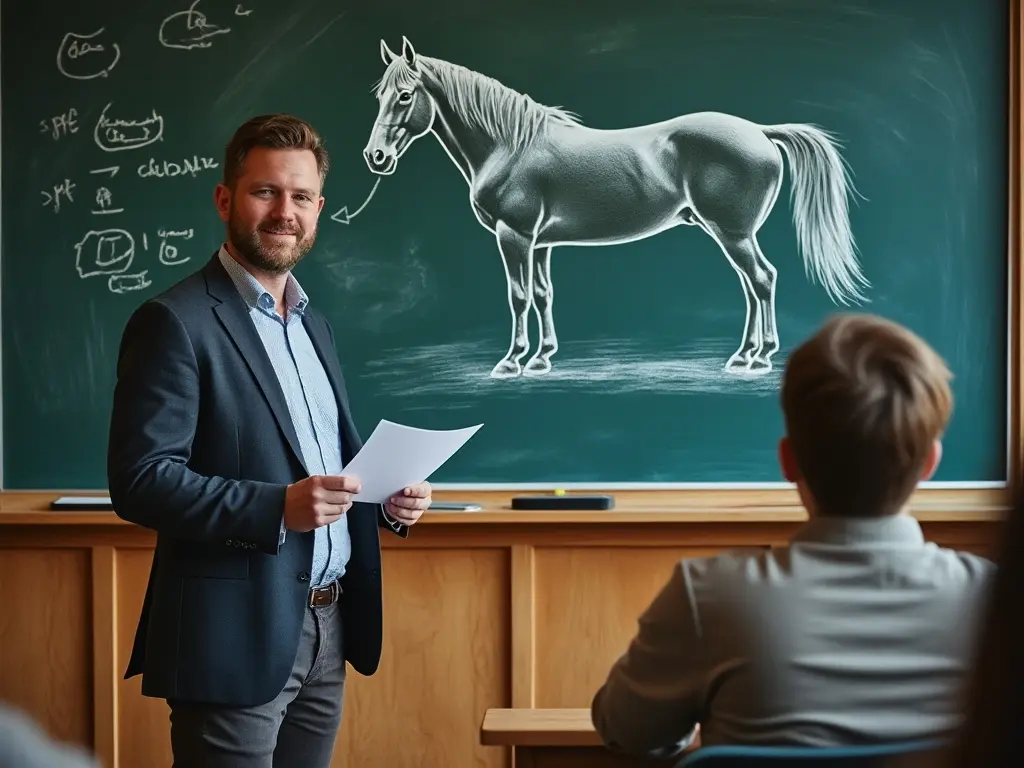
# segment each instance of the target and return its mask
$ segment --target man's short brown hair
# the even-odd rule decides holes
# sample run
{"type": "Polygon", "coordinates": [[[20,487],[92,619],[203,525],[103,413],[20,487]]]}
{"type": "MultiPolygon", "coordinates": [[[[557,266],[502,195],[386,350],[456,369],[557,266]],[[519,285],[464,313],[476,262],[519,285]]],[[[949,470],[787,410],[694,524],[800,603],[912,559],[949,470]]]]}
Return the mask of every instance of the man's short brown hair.
{"type": "Polygon", "coordinates": [[[792,353],[785,367],[781,397],[786,429],[799,469],[821,515],[859,517],[897,513],[917,487],[932,445],[944,433],[952,411],[951,374],[942,358],[920,337],[897,323],[869,314],[850,313],[833,315],[821,329],[792,353]]]}
{"type": "Polygon", "coordinates": [[[232,189],[238,177],[243,173],[245,160],[249,152],[256,147],[308,150],[314,153],[322,185],[329,169],[329,155],[319,134],[305,120],[286,114],[273,114],[253,117],[238,128],[226,148],[223,169],[223,184],[232,189]]]}

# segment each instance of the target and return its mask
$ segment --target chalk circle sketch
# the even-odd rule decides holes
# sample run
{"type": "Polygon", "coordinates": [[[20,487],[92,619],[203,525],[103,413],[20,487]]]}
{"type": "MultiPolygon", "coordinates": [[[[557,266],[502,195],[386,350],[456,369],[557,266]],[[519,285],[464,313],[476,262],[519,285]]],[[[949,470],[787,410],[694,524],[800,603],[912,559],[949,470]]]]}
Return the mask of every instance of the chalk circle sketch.
{"type": "Polygon", "coordinates": [[[109,228],[100,230],[89,230],[74,247],[76,254],[76,268],[80,278],[85,279],[93,276],[123,274],[130,268],[135,254],[135,241],[130,232],[119,228],[109,228]]]}
{"type": "Polygon", "coordinates": [[[548,374],[558,345],[553,312],[552,251],[557,246],[605,246],[634,242],[682,225],[699,227],[715,241],[739,277],[747,309],[741,341],[724,366],[727,373],[760,376],[772,370],[772,357],[779,349],[775,300],[777,270],[761,251],[756,235],[773,208],[782,184],[785,152],[791,170],[794,227],[808,277],[818,281],[835,303],[867,302],[862,289],[870,285],[862,273],[848,215],[848,195],[857,193],[833,135],[811,124],[759,125],[734,115],[711,112],[685,114],[651,124],[611,130],[587,127],[570,111],[542,104],[487,76],[447,61],[418,54],[405,36],[399,56],[381,39],[379,52],[387,68],[374,88],[380,106],[363,155],[372,173],[389,176],[415,140],[429,133],[437,139],[469,185],[469,204],[479,223],[493,234],[505,267],[512,324],[510,347],[490,373],[494,379],[548,374]],[[531,306],[536,314],[541,335],[534,355],[522,365],[529,348],[528,323],[531,306]]]}
{"type": "Polygon", "coordinates": [[[158,258],[161,264],[168,266],[173,266],[187,262],[191,256],[183,256],[179,255],[178,247],[169,242],[170,238],[179,237],[186,240],[191,240],[194,234],[193,229],[173,231],[169,230],[159,229],[157,234],[162,240],[159,247],[158,258]]]}
{"type": "Polygon", "coordinates": [[[104,26],[94,32],[85,34],[69,32],[62,39],[56,54],[56,65],[61,74],[71,79],[86,80],[107,76],[120,60],[120,48],[116,42],[104,42],[101,38],[105,31],[104,26]]]}
{"type": "Polygon", "coordinates": [[[161,22],[158,35],[160,43],[167,48],[186,50],[198,48],[208,48],[212,46],[211,38],[231,32],[230,28],[210,23],[205,14],[196,9],[201,0],[194,0],[187,9],[170,14],[161,22]]]}
{"type": "Polygon", "coordinates": [[[99,148],[106,152],[113,152],[133,149],[146,146],[163,139],[164,127],[164,119],[153,110],[150,116],[140,119],[128,120],[108,117],[107,114],[113,103],[109,101],[103,108],[94,128],[94,141],[99,148]]]}

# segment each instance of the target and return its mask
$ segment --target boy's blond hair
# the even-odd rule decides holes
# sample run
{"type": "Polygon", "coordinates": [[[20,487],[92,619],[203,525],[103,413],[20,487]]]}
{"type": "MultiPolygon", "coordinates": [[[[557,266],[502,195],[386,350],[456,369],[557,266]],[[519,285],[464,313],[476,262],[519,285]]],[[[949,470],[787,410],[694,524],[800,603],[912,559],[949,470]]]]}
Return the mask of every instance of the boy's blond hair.
{"type": "Polygon", "coordinates": [[[850,313],[833,315],[816,334],[791,353],[784,370],[781,398],[785,424],[796,463],[821,515],[856,517],[880,516],[900,511],[920,480],[933,443],[943,435],[952,412],[951,374],[942,358],[921,338],[901,325],[871,314],[850,313]]]}

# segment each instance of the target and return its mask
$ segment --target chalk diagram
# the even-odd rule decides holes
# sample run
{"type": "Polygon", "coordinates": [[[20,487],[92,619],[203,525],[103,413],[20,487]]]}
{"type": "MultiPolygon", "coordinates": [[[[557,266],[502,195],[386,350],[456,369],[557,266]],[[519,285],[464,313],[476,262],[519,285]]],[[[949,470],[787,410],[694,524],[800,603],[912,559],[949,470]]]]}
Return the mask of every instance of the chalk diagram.
{"type": "MultiPolygon", "coordinates": [[[[158,37],[160,43],[167,48],[186,50],[211,47],[213,38],[231,32],[230,28],[209,22],[207,16],[197,8],[201,0],[194,0],[187,9],[170,14],[162,22],[159,28],[158,37]]],[[[252,11],[246,11],[238,4],[234,15],[247,16],[252,11]]]]}
{"type": "Polygon", "coordinates": [[[774,207],[783,183],[784,154],[789,162],[795,234],[808,278],[821,284],[833,303],[868,302],[863,290],[871,286],[862,273],[848,215],[848,196],[856,193],[837,142],[829,132],[809,123],[762,125],[728,114],[709,112],[684,114],[651,124],[619,129],[589,128],[572,112],[542,104],[494,79],[451,62],[418,54],[404,36],[400,56],[381,39],[380,53],[386,68],[375,88],[380,107],[363,154],[367,164],[377,176],[394,175],[399,160],[418,138],[433,134],[468,184],[470,208],[480,224],[494,235],[506,271],[511,327],[510,347],[489,373],[495,379],[549,374],[559,345],[554,321],[551,255],[556,246],[611,246],[648,238],[679,226],[697,226],[715,241],[740,280],[746,311],[740,343],[723,366],[726,373],[758,377],[772,371],[772,357],[779,349],[775,297],[777,270],[761,251],[756,235],[774,207]],[[533,355],[523,364],[530,347],[528,324],[531,307],[537,319],[540,337],[533,355]]]}
{"type": "Polygon", "coordinates": [[[82,34],[72,32],[66,33],[57,49],[56,65],[61,74],[71,79],[86,80],[107,76],[120,61],[121,52],[118,43],[103,39],[106,33],[105,26],[93,32],[82,34]]]}
{"type": "Polygon", "coordinates": [[[108,102],[103,108],[94,128],[94,141],[99,148],[106,152],[124,151],[148,145],[163,139],[164,127],[164,118],[153,109],[148,117],[140,119],[124,119],[107,117],[113,102],[108,102]]]}
{"type": "Polygon", "coordinates": [[[143,289],[151,284],[146,270],[133,274],[126,274],[134,259],[135,253],[135,241],[130,232],[119,228],[111,228],[100,230],[89,230],[74,247],[76,254],[76,266],[79,276],[83,279],[96,276],[108,276],[108,290],[114,293],[124,293],[143,289]]]}

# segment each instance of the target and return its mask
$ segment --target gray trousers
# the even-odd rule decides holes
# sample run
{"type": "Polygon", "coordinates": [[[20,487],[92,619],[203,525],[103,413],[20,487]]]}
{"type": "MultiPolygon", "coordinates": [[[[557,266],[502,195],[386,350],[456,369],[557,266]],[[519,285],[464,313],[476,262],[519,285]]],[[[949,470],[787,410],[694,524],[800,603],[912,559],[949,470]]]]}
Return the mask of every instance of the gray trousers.
{"type": "Polygon", "coordinates": [[[330,606],[307,608],[295,664],[283,690],[275,699],[264,705],[242,709],[169,700],[173,768],[329,768],[341,719],[345,677],[341,611],[337,602],[330,606]]]}

